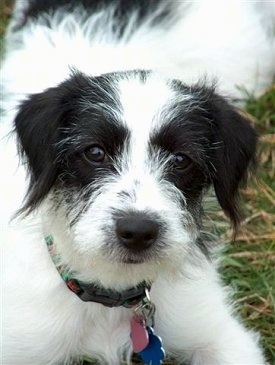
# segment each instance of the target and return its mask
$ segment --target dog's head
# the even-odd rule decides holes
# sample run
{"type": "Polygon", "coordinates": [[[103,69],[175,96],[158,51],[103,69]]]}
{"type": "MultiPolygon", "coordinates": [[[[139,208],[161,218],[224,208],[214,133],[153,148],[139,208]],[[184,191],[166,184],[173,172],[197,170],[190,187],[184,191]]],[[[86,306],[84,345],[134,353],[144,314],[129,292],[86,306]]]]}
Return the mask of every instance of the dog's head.
{"type": "Polygon", "coordinates": [[[203,85],[187,86],[178,81],[165,80],[151,72],[133,71],[90,77],[77,72],[69,79],[58,86],[32,96],[21,105],[15,123],[22,155],[26,157],[30,173],[30,185],[23,210],[29,212],[39,207],[42,202],[47,206],[47,228],[56,240],[63,255],[73,268],[88,280],[91,276],[107,285],[112,285],[119,275],[124,275],[124,282],[151,279],[161,267],[174,270],[184,258],[199,250],[205,251],[205,245],[200,237],[201,219],[201,202],[204,192],[213,184],[218,201],[235,226],[239,221],[238,190],[241,182],[245,181],[249,164],[255,159],[256,135],[246,119],[241,115],[223,98],[216,94],[214,88],[203,85]]]}

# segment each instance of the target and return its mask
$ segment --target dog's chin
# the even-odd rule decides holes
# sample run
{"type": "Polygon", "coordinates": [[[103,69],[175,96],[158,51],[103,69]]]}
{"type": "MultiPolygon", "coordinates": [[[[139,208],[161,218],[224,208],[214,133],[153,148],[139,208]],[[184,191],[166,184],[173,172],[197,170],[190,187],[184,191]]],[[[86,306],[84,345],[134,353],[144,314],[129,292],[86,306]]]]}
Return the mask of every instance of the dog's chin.
{"type": "Polygon", "coordinates": [[[126,265],[137,265],[146,263],[150,261],[151,261],[151,260],[144,258],[134,258],[130,257],[128,258],[124,258],[121,262],[126,265]]]}
{"type": "Polygon", "coordinates": [[[133,252],[135,251],[128,252],[121,257],[120,259],[121,261],[120,262],[126,265],[134,265],[145,264],[156,261],[156,260],[158,256],[156,253],[149,249],[142,252],[133,252]]]}

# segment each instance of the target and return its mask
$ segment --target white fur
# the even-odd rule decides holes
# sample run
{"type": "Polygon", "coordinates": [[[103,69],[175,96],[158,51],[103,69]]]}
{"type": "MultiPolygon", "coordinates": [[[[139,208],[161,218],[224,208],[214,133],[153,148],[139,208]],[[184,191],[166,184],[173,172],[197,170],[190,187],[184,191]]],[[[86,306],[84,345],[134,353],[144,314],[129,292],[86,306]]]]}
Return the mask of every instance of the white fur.
{"type": "MultiPolygon", "coordinates": [[[[256,11],[250,1],[197,1],[186,7],[180,2],[175,2],[179,12],[188,13],[167,30],[151,30],[147,23],[130,38],[115,42],[109,31],[103,35],[99,26],[96,34],[90,35],[95,24],[110,23],[112,13],[101,12],[83,23],[80,14],[50,14],[51,30],[41,21],[31,22],[19,32],[12,32],[14,25],[21,17],[21,2],[18,0],[16,14],[7,37],[7,49],[1,72],[1,82],[5,96],[3,100],[4,116],[0,125],[1,133],[1,228],[3,298],[2,303],[3,324],[2,365],[57,365],[85,355],[113,365],[120,364],[122,359],[130,361],[131,351],[129,325],[133,310],[124,308],[106,308],[99,304],[82,302],[66,288],[49,257],[44,240],[46,233],[52,233],[63,259],[79,272],[82,280],[98,281],[103,285],[119,290],[135,285],[144,279],[153,281],[151,295],[157,309],[155,332],[162,337],[166,351],[175,356],[180,363],[187,361],[193,365],[264,365],[264,360],[256,335],[245,329],[233,315],[227,298],[228,294],[219,281],[215,265],[207,260],[193,243],[197,231],[182,228],[180,220],[192,221],[192,217],[179,207],[178,200],[184,199],[178,190],[159,180],[159,170],[153,171],[145,147],[148,136],[153,127],[161,123],[158,111],[175,97],[160,77],[151,77],[145,89],[135,80],[119,82],[119,90],[125,118],[133,136],[130,152],[120,164],[123,173],[118,181],[110,179],[103,184],[98,195],[92,198],[84,215],[74,228],[70,229],[64,213],[65,203],[53,214],[49,199],[27,218],[11,219],[22,204],[26,190],[26,169],[18,160],[14,135],[6,137],[12,128],[12,122],[20,101],[30,94],[40,92],[59,83],[69,77],[72,67],[91,75],[137,68],[154,69],[165,75],[176,77],[187,82],[195,80],[206,73],[219,79],[221,89],[233,95],[239,95],[234,85],[244,86],[258,94],[270,83],[275,62],[274,41],[267,30],[262,27],[262,12],[256,11]],[[154,211],[166,219],[169,227],[169,248],[157,260],[137,265],[128,265],[116,262],[117,252],[106,254],[101,248],[104,237],[104,225],[112,226],[109,206],[154,211]],[[129,199],[123,201],[117,197],[120,191],[128,191],[129,199]],[[137,110],[133,99],[138,97],[144,106],[143,110],[137,110]]],[[[270,19],[274,19],[274,1],[265,2],[270,19]]],[[[129,22],[129,32],[134,23],[134,17],[129,22]]]]}

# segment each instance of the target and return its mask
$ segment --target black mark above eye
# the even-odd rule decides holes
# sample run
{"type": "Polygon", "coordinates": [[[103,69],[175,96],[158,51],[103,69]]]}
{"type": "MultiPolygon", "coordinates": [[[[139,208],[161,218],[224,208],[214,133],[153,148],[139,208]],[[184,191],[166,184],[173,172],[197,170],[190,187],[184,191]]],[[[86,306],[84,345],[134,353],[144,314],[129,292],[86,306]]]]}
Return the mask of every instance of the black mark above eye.
{"type": "Polygon", "coordinates": [[[193,164],[193,163],[192,159],[185,154],[180,152],[175,154],[174,154],[171,160],[173,168],[181,171],[189,169],[193,164]]]}

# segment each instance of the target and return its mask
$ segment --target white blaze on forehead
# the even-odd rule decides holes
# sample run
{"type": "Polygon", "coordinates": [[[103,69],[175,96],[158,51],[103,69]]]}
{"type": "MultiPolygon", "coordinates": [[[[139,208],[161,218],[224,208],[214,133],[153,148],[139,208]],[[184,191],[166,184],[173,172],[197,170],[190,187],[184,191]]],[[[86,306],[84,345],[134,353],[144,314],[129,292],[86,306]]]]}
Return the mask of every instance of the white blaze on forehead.
{"type": "Polygon", "coordinates": [[[123,110],[123,118],[126,125],[130,132],[130,149],[128,150],[127,161],[128,168],[130,166],[136,170],[136,175],[140,174],[145,167],[148,160],[148,144],[150,137],[150,133],[165,121],[162,121],[160,117],[160,113],[166,105],[174,96],[174,92],[167,84],[165,80],[160,77],[154,75],[150,75],[145,82],[139,79],[138,75],[135,77],[119,81],[120,99],[123,110]]]}
{"type": "Polygon", "coordinates": [[[156,209],[156,203],[163,209],[163,202],[160,196],[161,194],[158,184],[158,171],[161,170],[159,165],[155,162],[152,170],[152,160],[155,160],[149,153],[150,134],[165,122],[161,117],[161,112],[170,101],[174,99],[175,93],[167,84],[165,80],[158,76],[150,75],[145,82],[139,79],[139,74],[135,77],[126,79],[119,81],[120,97],[120,101],[122,105],[123,120],[130,132],[129,141],[129,147],[122,156],[122,169],[120,177],[120,186],[121,190],[133,193],[133,207],[139,210],[150,209],[156,209]]]}
{"type": "Polygon", "coordinates": [[[155,117],[165,104],[174,97],[174,92],[167,84],[164,79],[155,75],[149,75],[145,82],[140,80],[138,76],[131,78],[122,80],[119,82],[120,94],[120,98],[124,114],[124,118],[128,128],[135,134],[139,132],[143,134],[149,133],[149,132],[159,119],[155,117]]]}

